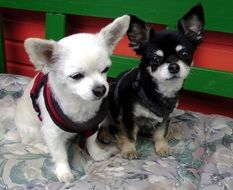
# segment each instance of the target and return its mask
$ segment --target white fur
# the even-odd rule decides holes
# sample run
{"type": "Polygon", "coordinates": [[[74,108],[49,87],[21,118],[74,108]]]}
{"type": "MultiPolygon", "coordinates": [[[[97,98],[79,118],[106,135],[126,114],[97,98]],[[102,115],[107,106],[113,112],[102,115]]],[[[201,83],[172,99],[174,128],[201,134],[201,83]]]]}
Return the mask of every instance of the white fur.
{"type": "MultiPolygon", "coordinates": [[[[95,116],[101,104],[102,100],[108,93],[108,86],[106,73],[102,73],[105,67],[111,66],[110,56],[116,44],[127,31],[129,24],[130,17],[126,15],[118,18],[104,28],[97,34],[89,34],[85,33],[72,35],[62,39],[58,42],[33,38],[25,40],[25,49],[29,55],[30,59],[37,69],[45,73],[49,72],[48,81],[54,96],[64,113],[75,122],[84,122],[95,116]],[[105,95],[100,98],[95,97],[92,90],[97,85],[104,85],[107,89],[105,95]],[[82,79],[76,80],[70,77],[70,76],[76,73],[81,73],[85,76],[82,79]]],[[[26,89],[16,108],[15,122],[23,143],[29,143],[41,149],[45,152],[50,151],[56,166],[55,171],[57,176],[60,181],[68,182],[72,180],[73,176],[67,159],[66,146],[66,141],[75,134],[66,132],[57,127],[50,117],[46,109],[42,93],[43,89],[41,91],[38,102],[43,120],[44,121],[40,122],[35,111],[32,106],[29,94],[34,80],[33,79],[26,89]]],[[[108,153],[99,147],[95,142],[96,134],[87,139],[87,148],[90,155],[96,160],[102,160],[107,158],[108,153]]]]}
{"type": "Polygon", "coordinates": [[[158,82],[158,88],[160,93],[163,94],[164,97],[166,97],[170,98],[175,96],[176,94],[181,88],[183,84],[183,80],[181,79],[177,79],[173,80],[166,81],[160,82],[158,82]]]}
{"type": "Polygon", "coordinates": [[[3,122],[7,121],[9,119],[14,118],[15,106],[14,100],[9,96],[5,97],[3,98],[5,99],[0,99],[0,107],[4,109],[0,109],[0,121],[3,122]]]}
{"type": "Polygon", "coordinates": [[[155,53],[156,54],[161,57],[165,56],[164,55],[163,51],[161,50],[156,50],[155,53]]]}
{"type": "Polygon", "coordinates": [[[157,83],[159,92],[163,94],[166,97],[174,97],[176,93],[176,92],[180,90],[183,84],[184,80],[188,75],[190,70],[190,67],[188,66],[183,62],[179,60],[177,63],[180,67],[180,70],[178,74],[176,75],[178,78],[170,80],[169,79],[174,76],[169,72],[168,67],[169,67],[169,63],[165,63],[158,67],[156,71],[152,72],[151,67],[148,67],[148,70],[150,74],[157,83]]]}
{"type": "Polygon", "coordinates": [[[184,48],[182,45],[177,45],[175,49],[176,49],[177,53],[178,52],[184,48]]]}
{"type": "Polygon", "coordinates": [[[136,104],[134,105],[134,109],[133,113],[135,117],[141,117],[150,118],[156,120],[161,123],[163,120],[163,118],[161,117],[159,117],[148,109],[143,106],[140,104],[136,104]]]}

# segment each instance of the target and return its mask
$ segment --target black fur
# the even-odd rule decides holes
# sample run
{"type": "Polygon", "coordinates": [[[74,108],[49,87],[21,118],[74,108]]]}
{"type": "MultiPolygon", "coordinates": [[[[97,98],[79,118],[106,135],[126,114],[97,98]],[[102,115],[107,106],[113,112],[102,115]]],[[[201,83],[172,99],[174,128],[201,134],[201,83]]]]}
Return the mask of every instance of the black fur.
{"type": "MultiPolygon", "coordinates": [[[[146,108],[159,117],[163,118],[163,122],[169,121],[169,114],[172,113],[177,104],[179,89],[175,91],[173,97],[167,97],[158,89],[159,81],[150,74],[148,70],[154,72],[164,64],[176,65],[177,61],[181,61],[188,67],[190,67],[192,62],[193,54],[202,37],[204,22],[204,15],[202,6],[198,4],[182,17],[178,22],[178,30],[166,30],[159,32],[155,31],[151,26],[135,16],[131,15],[131,22],[127,34],[130,41],[130,47],[132,47],[137,54],[141,56],[141,60],[138,68],[136,68],[119,76],[110,88],[110,109],[111,115],[116,123],[120,123],[119,119],[121,119],[124,124],[126,135],[131,141],[135,141],[133,134],[135,126],[139,126],[139,128],[144,134],[151,135],[159,127],[161,123],[153,118],[137,117],[134,116],[134,105],[139,104],[146,108]],[[176,48],[179,44],[184,48],[177,53],[176,48]],[[158,50],[162,50],[163,57],[154,53],[158,50]]],[[[178,75],[175,67],[171,67],[169,71],[171,75],[167,80],[171,81],[175,80],[178,75]]],[[[166,131],[164,136],[166,136],[167,128],[166,131]]]]}
{"type": "MultiPolygon", "coordinates": [[[[147,136],[151,136],[159,123],[149,118],[135,118],[132,112],[133,111],[133,107],[136,103],[140,103],[157,115],[165,120],[169,119],[169,114],[173,112],[177,102],[178,94],[171,98],[167,98],[157,91],[151,89],[157,89],[156,83],[154,83],[148,73],[143,69],[139,67],[125,73],[125,75],[121,75],[115,82],[110,85],[110,111],[111,115],[116,123],[120,123],[118,119],[121,111],[122,111],[122,120],[127,128],[126,131],[128,135],[129,139],[133,140],[132,132],[135,126],[135,123],[139,124],[138,126],[142,127],[141,133],[147,136]],[[117,89],[116,87],[117,83],[119,85],[117,89]]],[[[117,133],[117,128],[113,130],[117,133]]],[[[113,126],[110,127],[113,128],[113,126]]]]}

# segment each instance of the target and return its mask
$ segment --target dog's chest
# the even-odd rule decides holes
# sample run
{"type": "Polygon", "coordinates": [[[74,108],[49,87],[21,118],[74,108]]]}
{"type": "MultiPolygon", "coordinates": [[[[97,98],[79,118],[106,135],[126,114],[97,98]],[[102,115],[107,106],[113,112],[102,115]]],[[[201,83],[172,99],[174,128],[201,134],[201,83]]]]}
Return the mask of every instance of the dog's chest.
{"type": "Polygon", "coordinates": [[[154,120],[154,122],[158,123],[158,122],[160,123],[164,120],[162,119],[164,118],[160,117],[151,111],[149,109],[138,103],[134,105],[133,113],[135,118],[139,118],[143,119],[144,118],[146,120],[151,119],[149,120],[154,120]]]}
{"type": "Polygon", "coordinates": [[[133,110],[134,117],[134,121],[135,125],[139,127],[140,133],[144,135],[149,137],[153,135],[154,132],[159,125],[159,124],[163,122],[163,118],[150,111],[149,109],[140,104],[136,104],[134,107],[134,112],[133,110]]]}
{"type": "Polygon", "coordinates": [[[178,80],[174,83],[173,81],[167,81],[162,83],[158,83],[159,92],[165,97],[171,98],[176,96],[176,93],[181,89],[183,82],[184,81],[178,80]]]}
{"type": "Polygon", "coordinates": [[[63,104],[63,107],[65,112],[70,118],[72,120],[75,122],[84,122],[95,116],[99,109],[101,101],[100,103],[94,102],[85,103],[83,102],[76,102],[76,104],[72,103],[68,103],[64,106],[63,104]]]}

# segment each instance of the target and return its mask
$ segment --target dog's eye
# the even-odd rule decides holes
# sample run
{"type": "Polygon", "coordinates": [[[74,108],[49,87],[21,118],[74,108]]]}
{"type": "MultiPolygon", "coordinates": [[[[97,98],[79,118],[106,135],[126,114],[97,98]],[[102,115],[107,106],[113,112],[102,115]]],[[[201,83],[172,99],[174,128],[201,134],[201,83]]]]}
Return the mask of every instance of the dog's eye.
{"type": "Polygon", "coordinates": [[[153,63],[157,64],[160,63],[160,62],[162,58],[160,56],[156,55],[154,55],[153,58],[153,63]]]}
{"type": "Polygon", "coordinates": [[[179,53],[180,57],[183,59],[187,60],[191,59],[191,55],[189,51],[185,50],[181,50],[179,53]]]}
{"type": "Polygon", "coordinates": [[[70,74],[70,78],[77,80],[78,80],[84,77],[84,74],[82,73],[75,73],[71,75],[70,74]]]}
{"type": "Polygon", "coordinates": [[[110,68],[111,67],[104,67],[106,68],[102,71],[100,72],[103,73],[107,73],[110,68]]]}

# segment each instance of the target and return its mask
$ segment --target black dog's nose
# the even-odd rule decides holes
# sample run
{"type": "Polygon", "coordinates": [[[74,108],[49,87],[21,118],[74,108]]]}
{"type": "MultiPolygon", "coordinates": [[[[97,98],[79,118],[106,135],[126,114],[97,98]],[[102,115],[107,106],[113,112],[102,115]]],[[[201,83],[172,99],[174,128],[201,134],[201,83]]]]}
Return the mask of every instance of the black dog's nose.
{"type": "Polygon", "coordinates": [[[179,72],[180,70],[180,66],[176,63],[171,63],[168,68],[169,72],[173,74],[175,74],[179,72]]]}
{"type": "Polygon", "coordinates": [[[100,97],[104,95],[106,91],[106,87],[103,85],[98,85],[100,86],[95,86],[92,90],[93,94],[97,97],[100,97]]]}

